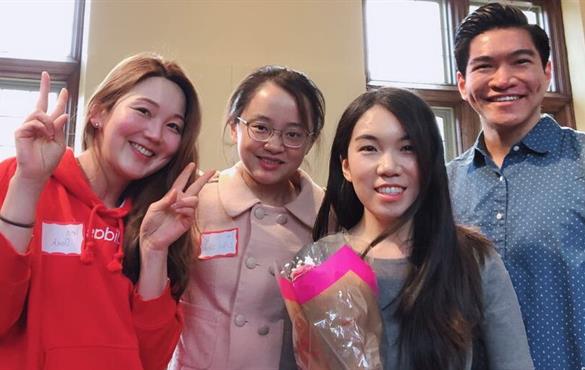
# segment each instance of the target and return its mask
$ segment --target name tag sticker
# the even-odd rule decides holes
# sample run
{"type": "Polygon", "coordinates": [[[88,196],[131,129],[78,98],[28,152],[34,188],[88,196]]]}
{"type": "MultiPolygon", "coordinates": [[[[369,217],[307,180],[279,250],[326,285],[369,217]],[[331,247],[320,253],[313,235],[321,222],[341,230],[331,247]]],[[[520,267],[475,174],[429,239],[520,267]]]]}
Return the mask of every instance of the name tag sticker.
{"type": "Polygon", "coordinates": [[[42,223],[42,251],[49,253],[76,254],[79,255],[81,252],[81,248],[83,240],[83,224],[54,224],[42,223]]]}
{"type": "Polygon", "coordinates": [[[238,228],[225,230],[204,232],[201,236],[200,250],[199,259],[207,259],[215,257],[222,257],[233,256],[237,254],[238,244],[238,228]]]}

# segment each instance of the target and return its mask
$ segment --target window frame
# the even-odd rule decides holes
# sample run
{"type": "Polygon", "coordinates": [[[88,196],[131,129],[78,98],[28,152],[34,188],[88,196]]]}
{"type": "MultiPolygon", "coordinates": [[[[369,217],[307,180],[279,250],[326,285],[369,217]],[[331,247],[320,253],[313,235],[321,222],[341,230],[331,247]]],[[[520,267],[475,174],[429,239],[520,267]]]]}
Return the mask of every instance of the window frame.
{"type": "Polygon", "coordinates": [[[76,107],[79,95],[79,89],[83,33],[83,28],[85,9],[85,0],[75,0],[73,20],[73,28],[71,44],[71,53],[64,61],[57,61],[30,59],[26,59],[7,57],[0,57],[0,79],[23,80],[23,84],[28,84],[32,81],[39,81],[41,72],[46,70],[51,76],[51,80],[64,83],[69,93],[69,99],[67,105],[67,111],[70,117],[65,129],[66,131],[66,144],[71,147],[74,146],[76,123],[76,107]]]}
{"type": "MultiPolygon", "coordinates": [[[[551,58],[553,66],[553,77],[556,83],[556,91],[547,91],[542,104],[542,112],[554,114],[559,123],[569,127],[576,128],[571,89],[561,7],[560,2],[553,0],[531,0],[533,4],[542,7],[551,44],[551,58]]],[[[379,84],[370,83],[368,71],[366,70],[366,85],[368,90],[384,86],[407,88],[421,96],[430,106],[449,107],[454,110],[456,139],[455,145],[458,155],[473,145],[481,129],[479,117],[469,104],[461,98],[456,84],[429,84],[394,82],[379,84]]],[[[445,0],[445,7],[448,33],[446,37],[453,51],[454,38],[457,27],[467,15],[470,4],[469,0],[445,0]]],[[[452,51],[447,64],[456,72],[454,56],[452,51]]],[[[367,69],[367,50],[365,50],[365,68],[367,69]]],[[[364,47],[367,48],[366,35],[364,31],[364,47]]],[[[363,10],[367,0],[362,0],[363,10]]],[[[364,29],[366,20],[363,12],[364,29]]]]}

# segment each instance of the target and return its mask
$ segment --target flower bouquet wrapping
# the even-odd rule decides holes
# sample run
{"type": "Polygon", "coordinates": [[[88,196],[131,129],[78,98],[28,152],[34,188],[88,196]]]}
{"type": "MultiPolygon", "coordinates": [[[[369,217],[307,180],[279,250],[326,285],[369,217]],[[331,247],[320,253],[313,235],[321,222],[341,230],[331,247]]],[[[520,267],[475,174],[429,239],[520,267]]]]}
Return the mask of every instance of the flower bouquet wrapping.
{"type": "Polygon", "coordinates": [[[381,369],[380,346],[383,326],[377,302],[378,290],[375,273],[367,263],[347,245],[343,236],[333,235],[306,246],[290,261],[283,265],[277,277],[279,285],[293,328],[293,342],[296,362],[300,369],[309,370],[368,369],[372,370],[381,369]]]}

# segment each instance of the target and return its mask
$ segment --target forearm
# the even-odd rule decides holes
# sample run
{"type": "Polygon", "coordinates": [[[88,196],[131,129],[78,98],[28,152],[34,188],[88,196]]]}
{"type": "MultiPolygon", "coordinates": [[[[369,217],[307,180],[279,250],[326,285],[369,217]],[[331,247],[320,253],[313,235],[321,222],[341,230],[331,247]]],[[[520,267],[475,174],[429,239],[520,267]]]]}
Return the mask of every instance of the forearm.
{"type": "Polygon", "coordinates": [[[11,178],[4,201],[0,210],[0,214],[6,221],[0,221],[0,231],[11,244],[15,251],[20,254],[26,253],[31,236],[33,228],[31,227],[16,226],[10,222],[26,225],[30,225],[34,224],[37,204],[46,181],[45,179],[37,180],[25,179],[19,176],[18,172],[11,178]]]}
{"type": "Polygon", "coordinates": [[[141,265],[137,291],[143,299],[147,301],[159,297],[163,292],[168,281],[167,264],[168,250],[155,250],[145,245],[141,245],[140,249],[141,257],[141,265]]]}
{"type": "Polygon", "coordinates": [[[134,325],[139,344],[141,358],[145,370],[162,370],[166,368],[178,341],[183,324],[182,316],[177,303],[172,297],[170,292],[170,288],[167,284],[160,297],[146,301],[139,294],[134,294],[133,309],[134,325]]]}
{"type": "Polygon", "coordinates": [[[21,317],[29,287],[31,274],[30,265],[30,254],[22,255],[15,252],[6,239],[0,236],[0,334],[1,338],[17,321],[19,317],[21,317]]]}

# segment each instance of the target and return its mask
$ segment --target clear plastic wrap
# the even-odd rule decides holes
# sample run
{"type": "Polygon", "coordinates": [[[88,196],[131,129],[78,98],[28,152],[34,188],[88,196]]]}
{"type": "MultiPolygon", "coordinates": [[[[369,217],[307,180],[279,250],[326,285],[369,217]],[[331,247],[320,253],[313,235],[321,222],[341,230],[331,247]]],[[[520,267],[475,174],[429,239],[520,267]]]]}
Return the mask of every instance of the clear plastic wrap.
{"type": "Polygon", "coordinates": [[[278,281],[293,328],[293,342],[297,364],[301,370],[367,369],[372,370],[382,369],[382,361],[380,355],[380,346],[383,326],[377,302],[378,289],[374,272],[368,264],[347,245],[343,237],[334,235],[320,240],[305,247],[290,261],[284,264],[279,270],[278,281]]]}

